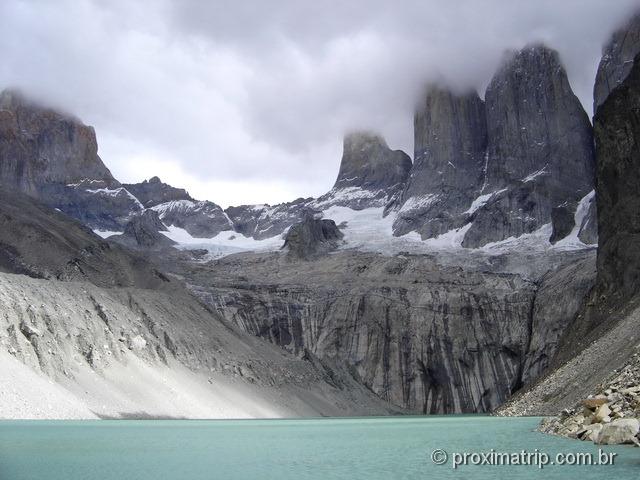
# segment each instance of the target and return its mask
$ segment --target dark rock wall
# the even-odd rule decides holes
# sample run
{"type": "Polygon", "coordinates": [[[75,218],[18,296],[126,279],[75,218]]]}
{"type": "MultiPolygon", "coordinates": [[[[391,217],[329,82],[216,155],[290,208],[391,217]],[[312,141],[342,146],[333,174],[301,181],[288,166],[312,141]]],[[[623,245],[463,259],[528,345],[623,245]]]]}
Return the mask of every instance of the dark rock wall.
{"type": "Polygon", "coordinates": [[[597,205],[599,246],[598,253],[598,288],[601,295],[628,298],[640,291],[640,197],[637,192],[640,181],[640,66],[638,62],[638,56],[632,69],[626,79],[613,91],[598,110],[594,119],[597,159],[597,205]]]}
{"type": "Polygon", "coordinates": [[[426,237],[432,237],[459,226],[462,220],[459,215],[467,209],[480,190],[487,138],[484,103],[475,92],[459,95],[440,87],[430,87],[425,95],[423,103],[417,110],[414,119],[414,164],[399,203],[401,207],[393,229],[399,236],[417,228],[426,237]],[[411,199],[423,199],[430,196],[433,200],[427,203],[419,201],[412,206],[411,199]]]}

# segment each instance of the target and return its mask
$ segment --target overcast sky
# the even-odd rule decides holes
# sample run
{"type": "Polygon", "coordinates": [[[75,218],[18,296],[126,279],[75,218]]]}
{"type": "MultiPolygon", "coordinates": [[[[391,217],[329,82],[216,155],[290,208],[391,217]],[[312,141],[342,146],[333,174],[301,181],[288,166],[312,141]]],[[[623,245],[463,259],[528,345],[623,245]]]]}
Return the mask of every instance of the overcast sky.
{"type": "Polygon", "coordinates": [[[0,88],[12,86],[73,113],[96,128],[101,157],[119,180],[133,182],[157,175],[170,184],[187,188],[195,198],[212,200],[224,206],[245,203],[273,203],[322,194],[332,186],[339,167],[343,132],[356,128],[374,129],[385,135],[390,146],[413,153],[412,110],[423,83],[436,79],[460,88],[475,87],[482,93],[505,50],[541,40],[558,50],[567,68],[573,89],[591,114],[592,86],[603,43],[640,0],[389,0],[176,1],[2,0],[0,4],[0,88]]]}

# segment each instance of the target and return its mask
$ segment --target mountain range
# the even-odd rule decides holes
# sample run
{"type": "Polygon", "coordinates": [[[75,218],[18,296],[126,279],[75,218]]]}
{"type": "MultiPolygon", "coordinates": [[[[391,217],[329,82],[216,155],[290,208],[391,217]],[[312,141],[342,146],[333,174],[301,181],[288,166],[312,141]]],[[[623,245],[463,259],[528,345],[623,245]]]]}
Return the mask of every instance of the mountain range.
{"type": "MultiPolygon", "coordinates": [[[[21,372],[26,367],[56,382],[56,409],[49,416],[215,416],[215,409],[184,407],[176,393],[186,388],[197,406],[217,402],[235,388],[257,400],[228,414],[243,416],[486,412],[528,395],[601,338],[613,335],[630,317],[638,294],[637,203],[640,125],[637,105],[640,44],[640,16],[636,15],[604,47],[594,87],[594,125],[573,92],[557,51],[538,43],[507,53],[484,93],[456,90],[441,84],[427,84],[414,114],[414,157],[390,148],[380,134],[360,129],[346,134],[336,182],[325,195],[274,205],[245,205],[223,208],[154,177],[140,183],[119,183],[99,156],[95,131],[73,116],[38,105],[16,90],[0,93],[0,298],[5,313],[0,331],[4,365],[21,372]],[[143,395],[121,376],[137,377],[154,394],[143,395]]],[[[625,339],[613,339],[617,352],[588,379],[579,364],[572,367],[580,387],[558,381],[553,398],[513,409],[536,413],[567,406],[627,360],[640,340],[625,330],[625,339]]],[[[48,415],[26,400],[30,414],[48,415]]]]}

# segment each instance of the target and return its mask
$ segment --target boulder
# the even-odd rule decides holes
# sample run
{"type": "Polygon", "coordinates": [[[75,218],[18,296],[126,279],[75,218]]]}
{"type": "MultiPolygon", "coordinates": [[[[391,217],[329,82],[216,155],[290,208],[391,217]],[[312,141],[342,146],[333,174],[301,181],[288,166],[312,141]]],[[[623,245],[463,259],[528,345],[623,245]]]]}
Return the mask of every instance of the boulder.
{"type": "Polygon", "coordinates": [[[597,408],[594,414],[594,418],[596,422],[601,423],[606,423],[610,422],[610,414],[612,413],[607,403],[604,403],[597,408]]]}
{"type": "Polygon", "coordinates": [[[587,399],[582,402],[583,406],[584,406],[589,409],[594,410],[603,405],[607,403],[607,398],[603,396],[600,396],[596,397],[587,399]]]}
{"type": "Polygon", "coordinates": [[[594,441],[602,429],[603,425],[599,423],[589,425],[585,426],[582,430],[577,433],[577,437],[581,440],[585,440],[594,441]]]}
{"type": "Polygon", "coordinates": [[[634,444],[640,446],[640,442],[636,438],[640,430],[640,422],[634,418],[626,418],[622,419],[617,419],[607,424],[606,423],[595,437],[595,444],[607,444],[611,445],[616,444],[634,444]]]}
{"type": "Polygon", "coordinates": [[[549,241],[553,244],[569,235],[575,226],[574,214],[576,206],[575,203],[564,202],[562,205],[552,208],[551,214],[552,234],[549,241]]]}

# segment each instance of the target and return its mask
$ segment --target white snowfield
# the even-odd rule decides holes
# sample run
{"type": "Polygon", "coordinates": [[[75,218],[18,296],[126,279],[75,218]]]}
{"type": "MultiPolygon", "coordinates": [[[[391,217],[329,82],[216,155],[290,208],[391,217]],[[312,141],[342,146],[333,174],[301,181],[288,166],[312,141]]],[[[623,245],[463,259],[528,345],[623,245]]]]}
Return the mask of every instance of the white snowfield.
{"type": "MultiPolygon", "coordinates": [[[[322,212],[323,218],[334,220],[344,234],[344,239],[340,249],[354,249],[391,255],[401,252],[407,252],[416,254],[443,251],[455,251],[459,252],[467,250],[490,255],[495,255],[525,248],[530,251],[543,252],[549,250],[576,250],[594,247],[579,240],[578,233],[586,218],[590,203],[594,198],[596,192],[592,191],[580,201],[575,214],[575,226],[569,236],[553,245],[549,241],[551,234],[551,224],[547,224],[532,233],[495,242],[476,249],[464,249],[462,245],[465,235],[471,227],[471,223],[429,239],[422,240],[418,233],[412,232],[402,236],[394,236],[392,226],[397,216],[411,209],[426,208],[436,200],[438,196],[430,195],[405,203],[400,210],[390,212],[384,217],[384,206],[357,210],[342,206],[328,206],[322,212]]],[[[169,225],[166,232],[161,232],[175,242],[178,249],[206,249],[209,253],[207,260],[241,252],[258,252],[277,251],[282,248],[286,231],[270,238],[259,240],[245,236],[232,230],[224,231],[212,238],[195,238],[185,230],[175,226],[169,225]]],[[[499,190],[478,196],[465,213],[472,214],[504,190],[499,190]]],[[[96,231],[95,233],[105,238],[121,232],[96,231]]],[[[160,213],[169,206],[160,206],[153,208],[160,213]]],[[[321,207],[329,201],[313,204],[317,207],[321,207]]],[[[345,189],[348,196],[356,195],[349,189],[345,189]]],[[[172,202],[171,208],[176,208],[179,202],[172,202]]],[[[544,175],[544,169],[534,175],[544,175]]],[[[255,209],[265,209],[261,204],[255,209]]],[[[192,205],[183,204],[185,208],[192,205]]]]}
{"type": "Polygon", "coordinates": [[[123,187],[119,187],[114,189],[105,188],[95,189],[86,189],[85,191],[92,194],[110,197],[124,197],[131,201],[135,206],[137,210],[144,210],[144,207],[140,201],[132,194],[128,190],[123,187]]]}
{"type": "MultiPolygon", "coordinates": [[[[354,249],[391,255],[403,252],[418,253],[432,253],[440,251],[459,251],[469,250],[490,255],[496,255],[511,251],[524,249],[541,252],[549,250],[576,250],[594,247],[585,244],[577,238],[594,194],[593,190],[581,200],[575,214],[576,225],[568,237],[552,245],[549,241],[552,230],[550,223],[531,233],[488,244],[478,249],[466,249],[462,247],[464,236],[471,227],[471,223],[433,238],[422,240],[418,233],[412,232],[402,236],[394,236],[391,228],[398,212],[391,212],[385,218],[382,207],[357,210],[340,206],[332,206],[323,211],[323,218],[334,220],[344,234],[344,240],[340,249],[354,249]]],[[[212,239],[191,237],[185,230],[175,227],[168,227],[169,231],[162,233],[178,243],[178,248],[189,249],[201,248],[208,250],[213,258],[244,251],[277,251],[282,247],[286,233],[262,240],[255,240],[232,231],[222,232],[212,239]]],[[[474,201],[470,210],[479,208],[494,195],[501,192],[497,191],[482,196],[474,201]]]]}

